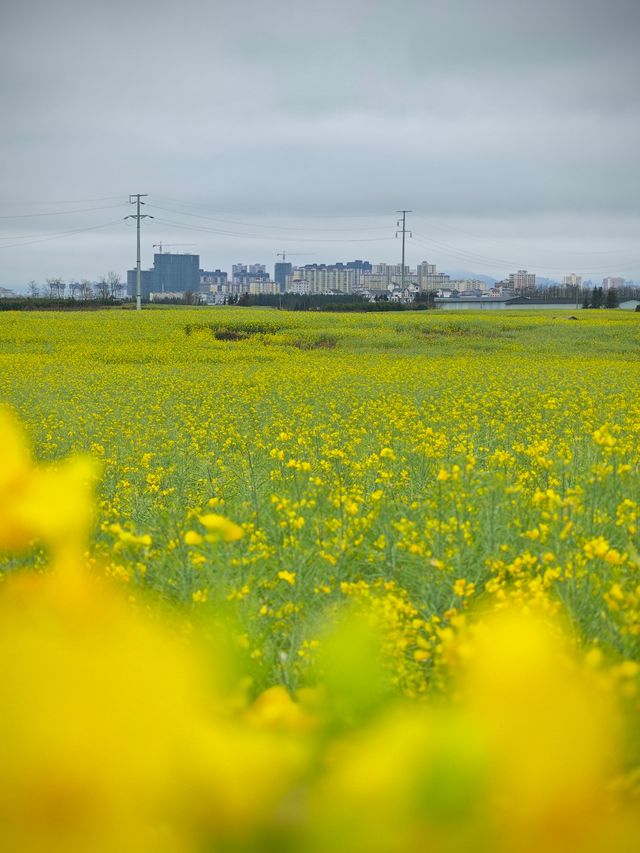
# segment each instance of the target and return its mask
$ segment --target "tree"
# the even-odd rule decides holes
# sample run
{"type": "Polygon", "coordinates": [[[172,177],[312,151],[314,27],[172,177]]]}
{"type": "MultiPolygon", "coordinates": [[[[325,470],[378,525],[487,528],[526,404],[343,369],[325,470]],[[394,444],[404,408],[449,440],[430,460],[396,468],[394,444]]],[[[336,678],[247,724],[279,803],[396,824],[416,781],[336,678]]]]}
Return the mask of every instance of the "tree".
{"type": "Polygon", "coordinates": [[[583,309],[587,309],[591,307],[589,291],[585,289],[583,298],[582,307],[583,309]]]}
{"type": "Polygon", "coordinates": [[[86,279],[83,279],[80,284],[80,298],[84,300],[89,300],[92,296],[92,285],[90,281],[86,279]]]}
{"type": "Polygon", "coordinates": [[[35,298],[40,297],[40,289],[37,283],[32,279],[27,286],[28,293],[30,297],[35,298]]]}
{"type": "Polygon", "coordinates": [[[435,308],[435,293],[432,291],[426,291],[424,290],[416,294],[414,301],[416,305],[423,306],[430,308],[435,308]]]}
{"type": "Polygon", "coordinates": [[[602,308],[603,304],[603,291],[602,287],[594,287],[592,293],[591,306],[597,309],[602,308]]]}
{"type": "Polygon", "coordinates": [[[109,296],[115,299],[120,298],[123,286],[119,275],[113,271],[107,273],[105,280],[109,290],[109,296]]]}
{"type": "Polygon", "coordinates": [[[103,275],[98,280],[94,287],[98,297],[105,302],[109,298],[110,292],[110,285],[107,276],[103,275]]]}
{"type": "Polygon", "coordinates": [[[613,309],[617,308],[619,304],[618,295],[615,288],[607,291],[605,303],[605,307],[609,309],[613,309]]]}
{"type": "Polygon", "coordinates": [[[60,298],[64,297],[64,293],[66,288],[66,284],[64,282],[61,278],[49,278],[45,280],[49,289],[51,298],[60,298]]]}

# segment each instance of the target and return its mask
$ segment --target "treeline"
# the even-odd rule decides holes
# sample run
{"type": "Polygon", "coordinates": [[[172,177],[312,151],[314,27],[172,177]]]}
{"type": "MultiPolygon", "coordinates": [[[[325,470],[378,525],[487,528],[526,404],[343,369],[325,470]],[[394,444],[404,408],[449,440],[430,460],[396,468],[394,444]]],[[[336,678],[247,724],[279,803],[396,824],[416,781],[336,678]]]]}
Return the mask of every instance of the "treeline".
{"type": "Polygon", "coordinates": [[[238,296],[229,296],[225,304],[246,307],[269,307],[292,311],[363,312],[397,311],[412,310],[423,310],[435,307],[434,294],[426,292],[418,295],[412,303],[403,303],[389,300],[386,294],[382,294],[372,302],[360,296],[351,294],[329,295],[301,295],[289,293],[283,294],[245,294],[238,296]]]}
{"type": "Polygon", "coordinates": [[[618,307],[620,302],[617,290],[615,289],[604,291],[602,287],[594,287],[591,292],[587,291],[584,293],[582,307],[586,309],[591,308],[595,309],[604,308],[614,309],[618,307]]]}
{"type": "Polygon", "coordinates": [[[44,310],[67,311],[94,311],[108,307],[121,306],[123,301],[109,298],[88,300],[71,298],[41,297],[23,297],[18,296],[0,299],[0,311],[40,311],[44,310]]]}

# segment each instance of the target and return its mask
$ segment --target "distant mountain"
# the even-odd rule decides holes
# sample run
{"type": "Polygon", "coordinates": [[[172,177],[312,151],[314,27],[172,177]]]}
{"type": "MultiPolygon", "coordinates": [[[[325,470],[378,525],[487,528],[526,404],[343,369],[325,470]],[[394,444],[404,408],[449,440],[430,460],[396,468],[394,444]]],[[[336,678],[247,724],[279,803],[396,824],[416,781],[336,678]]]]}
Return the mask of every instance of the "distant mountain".
{"type": "Polygon", "coordinates": [[[477,273],[464,270],[450,270],[444,270],[442,271],[449,275],[452,280],[476,280],[481,281],[489,285],[493,285],[496,283],[497,279],[493,277],[477,273]]]}

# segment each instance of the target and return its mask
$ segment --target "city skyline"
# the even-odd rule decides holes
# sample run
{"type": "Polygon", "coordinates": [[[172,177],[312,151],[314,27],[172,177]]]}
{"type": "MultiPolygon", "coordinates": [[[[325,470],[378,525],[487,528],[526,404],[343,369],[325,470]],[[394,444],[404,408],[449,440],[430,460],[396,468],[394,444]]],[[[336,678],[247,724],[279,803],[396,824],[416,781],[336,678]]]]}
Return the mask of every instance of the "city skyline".
{"type": "Polygon", "coordinates": [[[57,274],[68,279],[131,267],[135,249],[131,222],[124,223],[129,192],[149,192],[149,211],[157,218],[143,228],[143,251],[149,264],[153,243],[196,243],[200,254],[228,267],[240,257],[272,262],[278,252],[312,252],[319,262],[349,254],[392,259],[396,209],[411,208],[407,261],[434,258],[440,268],[466,269],[500,278],[521,266],[555,279],[578,270],[586,277],[640,277],[637,150],[640,139],[639,55],[636,49],[640,6],[631,0],[614,0],[605,6],[595,0],[485,0],[378,2],[237,2],[113,2],[106,7],[73,0],[6,0],[0,31],[0,61],[6,83],[0,92],[0,106],[5,122],[0,161],[0,284],[11,286],[57,274]]]}
{"type": "MultiPolygon", "coordinates": [[[[248,280],[254,278],[256,273],[266,281],[279,283],[284,286],[286,272],[308,269],[325,269],[347,268],[363,264],[377,272],[382,268],[392,269],[400,282],[402,264],[395,258],[368,260],[335,259],[320,261],[306,257],[295,262],[296,252],[285,256],[294,260],[282,261],[283,253],[278,253],[275,261],[264,263],[253,259],[241,261],[237,259],[229,265],[210,262],[208,258],[203,259],[193,244],[155,243],[152,250],[151,263],[146,263],[144,256],[141,268],[143,277],[148,276],[160,261],[171,264],[172,259],[188,258],[196,274],[211,276],[220,273],[232,280],[243,271],[248,280]],[[190,248],[177,248],[184,245],[190,248]]],[[[564,273],[555,278],[544,275],[538,268],[534,271],[520,268],[500,276],[468,268],[444,267],[423,258],[413,263],[407,258],[406,275],[420,278],[423,272],[446,276],[456,283],[466,279],[469,283],[481,280],[486,284],[499,284],[511,281],[517,288],[557,286],[580,287],[604,286],[606,288],[638,285],[638,281],[631,276],[618,275],[607,267],[608,274],[564,273]]],[[[124,287],[130,286],[135,277],[135,266],[131,265],[125,271],[104,270],[98,275],[83,274],[67,277],[60,275],[48,275],[39,280],[34,278],[13,286],[14,292],[28,292],[36,283],[43,290],[48,279],[71,285],[83,282],[97,285],[102,278],[118,276],[124,287]]],[[[173,290],[167,279],[166,287],[161,283],[158,288],[153,288],[147,283],[142,289],[173,290]]],[[[172,275],[168,273],[160,273],[159,283],[172,275]]]]}
{"type": "MultiPolygon", "coordinates": [[[[287,258],[302,266],[308,263],[336,264],[336,257],[347,258],[349,247],[360,254],[375,258],[375,263],[400,264],[401,240],[395,237],[398,222],[393,215],[379,215],[377,222],[386,221],[386,226],[377,225],[377,237],[368,240],[361,237],[332,239],[326,235],[336,230],[340,233],[359,233],[363,226],[345,226],[345,230],[326,225],[328,217],[320,224],[295,227],[306,235],[283,241],[277,236],[243,238],[242,227],[267,228],[278,231],[278,226],[183,213],[194,221],[180,226],[180,232],[165,226],[159,238],[157,220],[162,222],[165,209],[149,201],[144,211],[155,211],[142,227],[142,268],[150,267],[158,247],[166,253],[204,255],[215,258],[209,266],[230,270],[237,262],[265,264],[273,268],[283,254],[274,250],[286,243],[294,249],[285,252],[287,258]],[[239,229],[226,235],[225,228],[239,229]],[[186,236],[198,242],[183,242],[186,236]],[[222,230],[220,236],[210,233],[222,230]]],[[[629,265],[607,261],[615,252],[585,251],[580,262],[578,252],[565,250],[565,258],[579,259],[577,264],[547,265],[536,261],[532,249],[512,259],[492,258],[481,253],[495,251],[499,238],[484,240],[477,236],[478,251],[466,250],[441,241],[447,239],[446,226],[439,224],[432,240],[416,232],[415,223],[425,229],[425,217],[412,213],[407,226],[413,226],[406,240],[406,264],[415,267],[425,260],[426,253],[443,272],[449,272],[453,277],[486,276],[499,281],[509,276],[515,269],[535,268],[539,277],[560,283],[566,278],[578,273],[583,280],[599,281],[610,276],[620,277],[628,281],[640,280],[640,262],[629,265]]],[[[51,276],[70,281],[79,281],[86,278],[97,279],[108,270],[116,269],[124,278],[135,257],[135,226],[122,218],[106,226],[88,226],[73,229],[58,241],[40,236],[26,239],[23,246],[15,249],[26,253],[25,271],[18,280],[0,279],[0,285],[24,289],[29,281],[43,281],[51,276]],[[98,253],[95,248],[85,250],[89,259],[102,258],[102,266],[88,271],[83,264],[84,255],[83,244],[96,231],[119,229],[123,229],[118,236],[119,250],[114,253],[110,235],[107,246],[98,253]],[[41,270],[40,275],[27,273],[35,269],[41,270]],[[122,246],[122,231],[126,232],[126,241],[122,246]],[[37,260],[30,259],[37,251],[37,260]]],[[[88,211],[115,210],[129,212],[129,203],[103,205],[101,201],[88,211]]],[[[522,238],[521,245],[536,245],[536,238],[522,238]]],[[[0,250],[0,263],[6,258],[0,250]]]]}

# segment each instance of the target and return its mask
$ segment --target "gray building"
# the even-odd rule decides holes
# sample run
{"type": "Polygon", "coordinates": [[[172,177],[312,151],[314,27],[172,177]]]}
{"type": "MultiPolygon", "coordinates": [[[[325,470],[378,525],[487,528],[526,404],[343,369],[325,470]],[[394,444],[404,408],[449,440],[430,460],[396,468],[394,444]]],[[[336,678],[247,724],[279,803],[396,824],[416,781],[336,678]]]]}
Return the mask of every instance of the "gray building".
{"type": "MultiPolygon", "coordinates": [[[[148,299],[150,293],[154,291],[154,269],[141,270],[141,298],[148,299]]],[[[127,270],[127,295],[135,299],[136,293],[136,270],[127,270]]]]}
{"type": "Polygon", "coordinates": [[[276,262],[274,268],[274,279],[278,292],[283,293],[286,291],[287,277],[292,271],[292,264],[289,262],[276,262]]]}
{"type": "Polygon", "coordinates": [[[217,269],[212,271],[200,270],[200,286],[209,287],[213,291],[223,288],[228,284],[228,272],[217,269]]]}
{"type": "Polygon", "coordinates": [[[187,254],[155,253],[154,258],[154,284],[153,291],[157,293],[169,292],[174,293],[179,292],[184,293],[188,291],[198,292],[200,283],[200,255],[187,254]]]}
{"type": "Polygon", "coordinates": [[[574,300],[529,298],[520,296],[516,297],[503,297],[485,296],[481,297],[464,295],[445,297],[434,297],[435,307],[439,309],[456,311],[465,310],[566,310],[576,311],[577,307],[574,300]]]}

